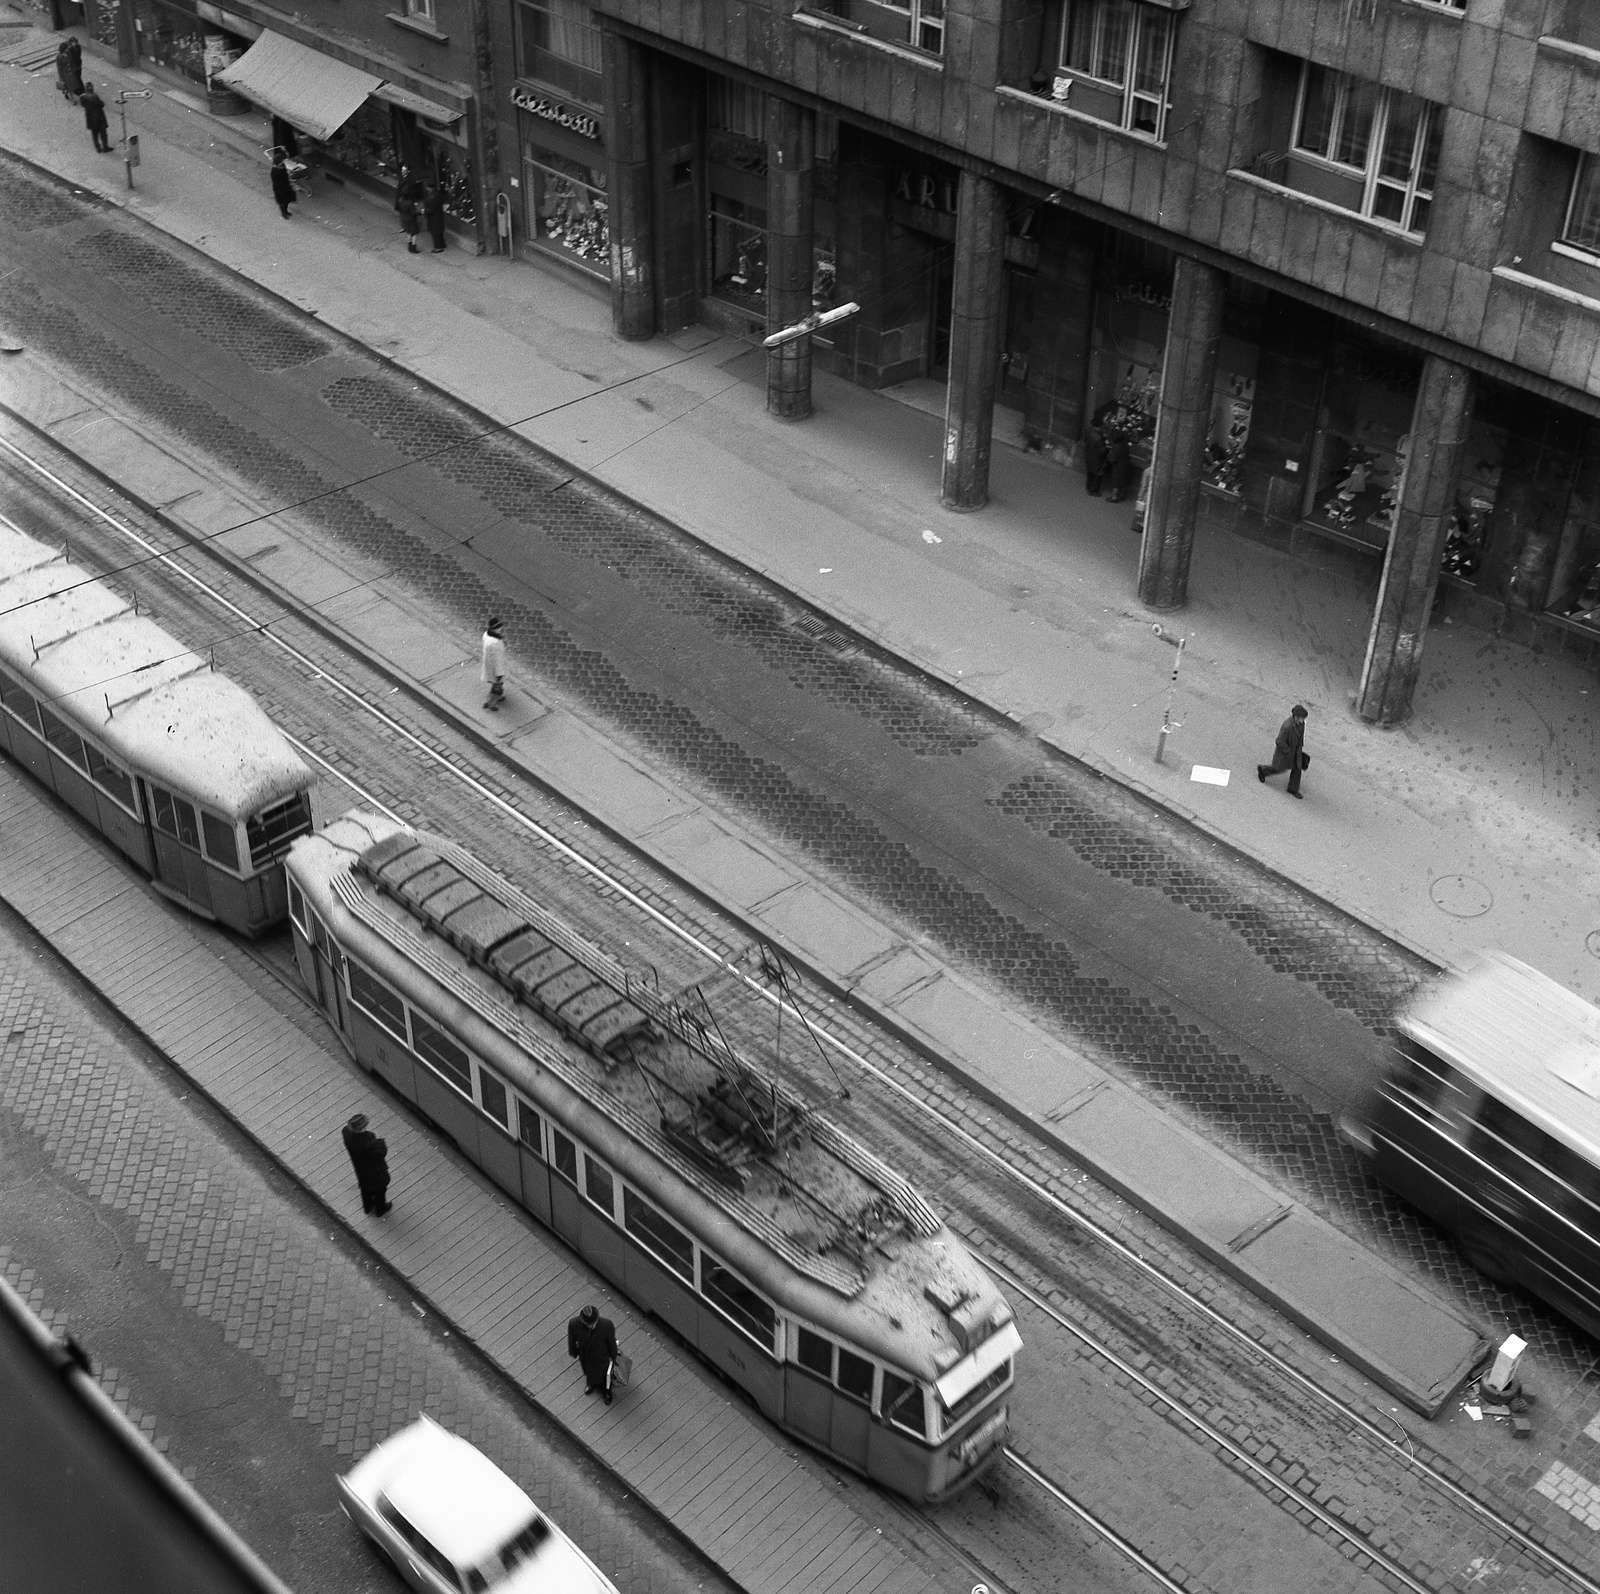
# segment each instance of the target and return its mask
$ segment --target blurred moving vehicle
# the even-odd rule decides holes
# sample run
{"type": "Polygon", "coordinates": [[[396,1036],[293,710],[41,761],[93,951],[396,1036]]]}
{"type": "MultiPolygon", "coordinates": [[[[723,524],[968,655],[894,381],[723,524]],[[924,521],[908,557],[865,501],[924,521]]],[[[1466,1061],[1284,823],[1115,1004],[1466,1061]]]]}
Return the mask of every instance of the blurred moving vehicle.
{"type": "Polygon", "coordinates": [[[1427,986],[1400,1017],[1395,1066],[1362,1112],[1341,1119],[1341,1134],[1366,1157],[1384,1183],[1453,1233],[1465,1259],[1494,1280],[1525,1287],[1592,1335],[1600,1336],[1600,1009],[1507,954],[1493,953],[1462,974],[1427,986]]]}
{"type": "Polygon", "coordinates": [[[473,1446],[424,1416],[383,1442],[337,1482],[344,1510],[391,1564],[420,1594],[484,1594],[493,1589],[512,1594],[618,1594],[614,1586],[536,1506],[524,1491],[473,1446]]]}

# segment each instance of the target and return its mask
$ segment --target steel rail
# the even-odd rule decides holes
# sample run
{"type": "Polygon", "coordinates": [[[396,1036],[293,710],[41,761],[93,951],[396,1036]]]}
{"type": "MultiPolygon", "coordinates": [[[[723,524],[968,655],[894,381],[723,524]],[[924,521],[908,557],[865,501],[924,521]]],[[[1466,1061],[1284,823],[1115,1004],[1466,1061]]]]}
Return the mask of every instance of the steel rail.
{"type": "MultiPolygon", "coordinates": [[[[1600,1583],[1562,1559],[1514,1521],[1417,1456],[1357,1406],[1332,1391],[1254,1337],[1087,1214],[1073,1208],[1042,1183],[1020,1170],[1004,1155],[739,966],[740,957],[727,958],[621,880],[535,820],[269,628],[278,621],[260,621],[23,450],[1,435],[0,447],[119,536],[131,541],[149,556],[278,649],[529,834],[597,880],[709,962],[737,979],[749,992],[796,1019],[838,1055],[1093,1240],[1160,1287],[1261,1362],[1266,1363],[1529,1555],[1588,1594],[1600,1594],[1600,1583]]],[[[238,569],[211,537],[190,546],[285,607],[281,619],[308,619],[273,593],[254,571],[238,569]]],[[[384,807],[348,776],[333,771],[365,800],[384,807]]],[[[51,438],[47,444],[81,466],[75,455],[51,438]]],[[[39,435],[32,423],[3,406],[21,426],[39,435]]],[[[383,664],[365,660],[374,673],[386,674],[383,664]]],[[[652,867],[671,877],[671,870],[651,859],[652,867]]],[[[313,623],[335,630],[320,616],[313,623]]],[[[159,511],[146,511],[166,525],[159,511]]],[[[176,536],[189,535],[173,525],[176,536]]]]}

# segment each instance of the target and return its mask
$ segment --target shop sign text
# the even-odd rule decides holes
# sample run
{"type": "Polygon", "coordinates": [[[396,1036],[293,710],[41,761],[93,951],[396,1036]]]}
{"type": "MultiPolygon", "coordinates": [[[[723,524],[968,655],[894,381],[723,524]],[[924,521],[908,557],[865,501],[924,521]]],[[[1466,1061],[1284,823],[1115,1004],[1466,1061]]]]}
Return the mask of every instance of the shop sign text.
{"type": "Polygon", "coordinates": [[[601,136],[600,123],[593,117],[570,109],[566,106],[515,87],[511,92],[512,103],[520,109],[539,117],[556,123],[584,137],[599,140],[601,136]]]}

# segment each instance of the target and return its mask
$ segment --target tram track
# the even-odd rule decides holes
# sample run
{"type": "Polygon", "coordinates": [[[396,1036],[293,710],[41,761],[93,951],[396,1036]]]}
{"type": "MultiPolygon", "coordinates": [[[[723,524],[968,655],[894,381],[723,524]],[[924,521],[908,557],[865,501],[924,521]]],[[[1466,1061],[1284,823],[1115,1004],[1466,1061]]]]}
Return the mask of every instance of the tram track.
{"type": "MultiPolygon", "coordinates": [[[[1415,1474],[1481,1525],[1571,1588],[1600,1594],[1600,1583],[1555,1553],[1501,1510],[1412,1452],[1366,1412],[1260,1341],[1095,1218],[1020,1168],[1006,1150],[975,1132],[834,1030],[785,1000],[741,963],[745,947],[732,955],[538,820],[355,688],[329,674],[327,666],[272,629],[287,614],[263,621],[174,557],[200,555],[313,629],[334,648],[349,648],[349,638],[321,617],[289,608],[268,582],[215,546],[207,546],[144,505],[140,509],[177,540],[174,548],[162,548],[14,443],[0,437],[0,450],[107,531],[138,549],[155,574],[177,580],[329,690],[490,808],[672,938],[692,958],[738,986],[745,996],[803,1025],[837,1058],[870,1080],[936,1135],[950,1141],[1172,1299],[1183,1310],[1289,1384],[1375,1451],[1415,1474]]],[[[1193,1412],[1044,1298],[996,1257],[984,1260],[1010,1287],[1090,1347],[1266,1489],[1306,1512],[1409,1590],[1430,1587],[1332,1513],[1299,1495],[1228,1436],[1193,1412]]],[[[1010,1451],[1007,1464],[1118,1549],[1138,1550],[1023,1455],[1010,1451]]],[[[364,801],[392,812],[382,799],[303,741],[302,754],[347,785],[364,801]]],[[[46,446],[98,480],[97,473],[48,438],[46,446]]],[[[438,713],[438,703],[417,697],[428,712],[438,713]]],[[[1143,1568],[1161,1580],[1167,1575],[1149,1562],[1143,1568]]],[[[368,673],[385,673],[368,657],[368,673]]],[[[403,692],[410,684],[390,676],[403,692]]]]}

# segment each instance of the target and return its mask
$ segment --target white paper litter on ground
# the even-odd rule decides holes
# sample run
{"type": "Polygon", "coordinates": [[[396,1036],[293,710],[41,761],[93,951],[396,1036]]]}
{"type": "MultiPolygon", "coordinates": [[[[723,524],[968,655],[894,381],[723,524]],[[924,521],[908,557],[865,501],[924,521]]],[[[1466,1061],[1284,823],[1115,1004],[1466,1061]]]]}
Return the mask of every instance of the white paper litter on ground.
{"type": "Polygon", "coordinates": [[[1196,765],[1192,769],[1190,781],[1226,787],[1229,783],[1231,771],[1225,769],[1196,765]]]}
{"type": "Polygon", "coordinates": [[[1464,1404],[1463,1408],[1471,1420],[1477,1422],[1482,1421],[1482,1411],[1476,1406],[1472,1404],[1464,1404]]]}

